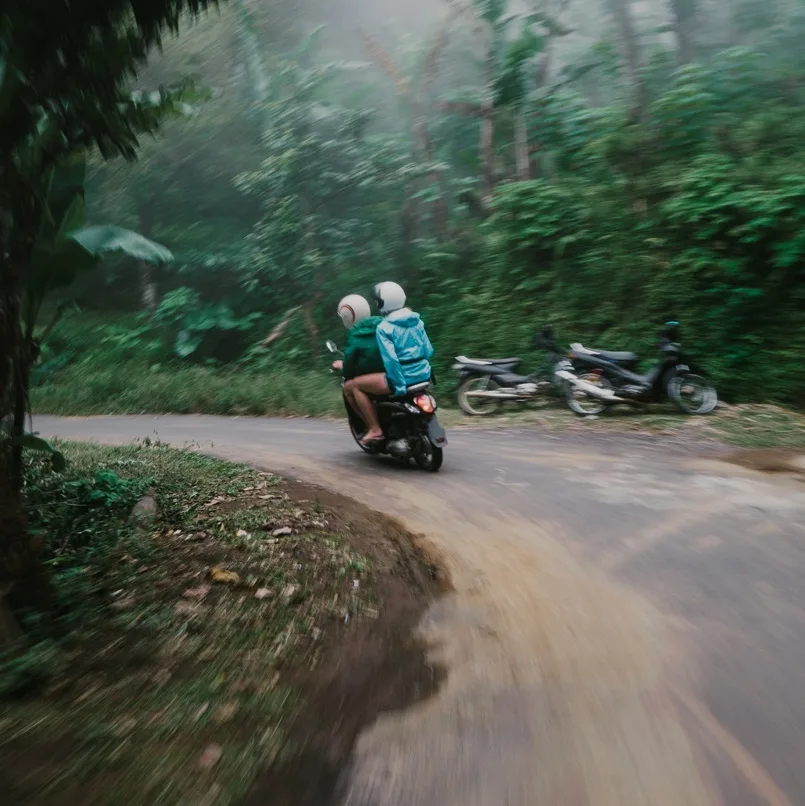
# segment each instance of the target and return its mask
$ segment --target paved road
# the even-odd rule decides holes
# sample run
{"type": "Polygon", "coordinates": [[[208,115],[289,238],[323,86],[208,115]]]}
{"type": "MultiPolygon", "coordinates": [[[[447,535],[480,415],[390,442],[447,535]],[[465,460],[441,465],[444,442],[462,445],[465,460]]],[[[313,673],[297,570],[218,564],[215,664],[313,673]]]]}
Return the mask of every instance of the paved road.
{"type": "Polygon", "coordinates": [[[526,432],[453,431],[443,472],[431,475],[360,455],[342,426],[317,421],[198,417],[104,417],[83,419],[36,418],[41,434],[122,443],[147,436],[272,469],[331,488],[399,517],[445,557],[456,591],[433,607],[422,627],[436,661],[447,663],[451,674],[437,697],[406,712],[384,716],[360,739],[347,800],[349,806],[566,806],[805,805],[805,486],[793,479],[765,478],[709,458],[703,459],[648,438],[542,435],[526,432]]]}

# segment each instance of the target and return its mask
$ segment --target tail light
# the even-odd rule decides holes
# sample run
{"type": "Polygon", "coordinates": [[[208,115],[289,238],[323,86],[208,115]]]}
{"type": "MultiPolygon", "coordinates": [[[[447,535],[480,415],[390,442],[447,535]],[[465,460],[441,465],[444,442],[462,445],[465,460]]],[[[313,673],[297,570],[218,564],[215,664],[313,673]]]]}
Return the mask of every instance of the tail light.
{"type": "Polygon", "coordinates": [[[436,408],[436,401],[429,395],[423,394],[414,398],[414,402],[421,411],[425,413],[433,413],[436,408]]]}

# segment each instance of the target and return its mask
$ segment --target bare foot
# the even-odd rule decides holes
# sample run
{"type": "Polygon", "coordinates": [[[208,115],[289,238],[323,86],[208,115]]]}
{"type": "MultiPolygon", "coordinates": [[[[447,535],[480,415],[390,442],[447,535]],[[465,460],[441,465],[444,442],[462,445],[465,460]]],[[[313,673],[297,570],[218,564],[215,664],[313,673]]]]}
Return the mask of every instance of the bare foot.
{"type": "Polygon", "coordinates": [[[361,440],[361,444],[365,446],[370,443],[378,441],[383,439],[383,434],[381,430],[377,429],[368,431],[365,436],[361,440]]]}

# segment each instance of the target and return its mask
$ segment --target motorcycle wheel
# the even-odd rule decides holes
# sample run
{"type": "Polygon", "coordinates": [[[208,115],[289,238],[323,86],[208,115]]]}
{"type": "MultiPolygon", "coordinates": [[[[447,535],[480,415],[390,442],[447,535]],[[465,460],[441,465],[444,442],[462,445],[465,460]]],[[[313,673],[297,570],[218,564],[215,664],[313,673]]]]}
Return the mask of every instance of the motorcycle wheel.
{"type": "Polygon", "coordinates": [[[493,391],[499,387],[489,376],[471,376],[463,381],[458,388],[457,399],[459,406],[464,413],[473,416],[488,416],[498,411],[502,401],[493,399],[469,397],[472,392],[493,391]]]}
{"type": "Polygon", "coordinates": [[[705,415],[711,413],[716,407],[718,403],[718,397],[715,388],[702,376],[691,374],[675,375],[669,382],[667,391],[669,397],[682,412],[692,415],[705,415]]]}
{"type": "Polygon", "coordinates": [[[416,454],[415,459],[418,466],[424,470],[431,472],[438,472],[443,463],[443,449],[434,446],[428,439],[423,440],[426,445],[423,451],[416,454]]]}
{"type": "MultiPolygon", "coordinates": [[[[597,416],[604,412],[609,404],[597,398],[592,397],[583,391],[573,387],[572,383],[567,382],[565,390],[565,400],[569,408],[576,414],[582,417],[597,416]]],[[[590,373],[578,374],[578,378],[601,388],[611,388],[611,384],[605,379],[600,376],[590,373]]]]}

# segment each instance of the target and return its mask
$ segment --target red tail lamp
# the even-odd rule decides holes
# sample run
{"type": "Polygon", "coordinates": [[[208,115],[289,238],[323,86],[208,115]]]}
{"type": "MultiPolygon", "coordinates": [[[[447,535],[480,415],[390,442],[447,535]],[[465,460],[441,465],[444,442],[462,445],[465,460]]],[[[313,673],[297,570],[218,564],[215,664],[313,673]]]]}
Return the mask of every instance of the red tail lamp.
{"type": "Polygon", "coordinates": [[[421,411],[425,413],[434,413],[436,406],[435,400],[429,395],[422,394],[414,398],[414,402],[421,411]]]}

